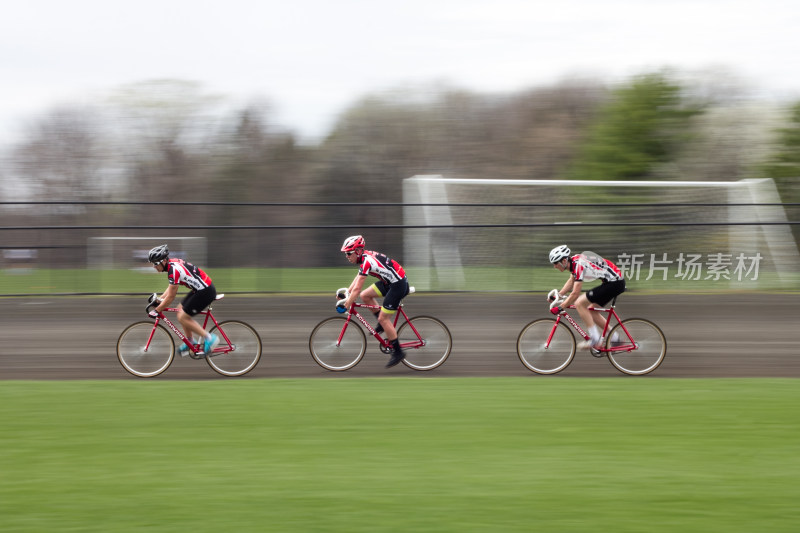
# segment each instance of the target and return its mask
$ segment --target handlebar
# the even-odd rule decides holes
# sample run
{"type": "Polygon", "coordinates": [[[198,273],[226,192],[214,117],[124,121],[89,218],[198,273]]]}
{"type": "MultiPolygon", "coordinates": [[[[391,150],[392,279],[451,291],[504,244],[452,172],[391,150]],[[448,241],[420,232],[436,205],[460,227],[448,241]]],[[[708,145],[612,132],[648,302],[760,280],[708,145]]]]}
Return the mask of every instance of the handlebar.
{"type": "Polygon", "coordinates": [[[148,304],[145,309],[147,315],[150,316],[150,312],[152,308],[157,307],[160,303],[160,301],[157,296],[157,293],[153,293],[149,296],[148,300],[148,304]]]}

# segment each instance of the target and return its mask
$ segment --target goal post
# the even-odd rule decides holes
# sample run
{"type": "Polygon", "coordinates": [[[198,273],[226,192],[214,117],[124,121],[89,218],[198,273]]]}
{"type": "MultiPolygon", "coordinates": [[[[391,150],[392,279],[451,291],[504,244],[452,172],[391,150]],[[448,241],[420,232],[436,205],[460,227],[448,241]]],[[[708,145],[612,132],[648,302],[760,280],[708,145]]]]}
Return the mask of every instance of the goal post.
{"type": "Polygon", "coordinates": [[[167,244],[169,249],[171,258],[184,258],[195,264],[206,265],[207,245],[205,237],[142,237],[111,236],[107,237],[89,237],[87,244],[87,264],[89,268],[106,270],[117,269],[147,269],[148,251],[159,244],[167,244]]]}
{"type": "Polygon", "coordinates": [[[465,282],[460,253],[456,238],[456,229],[452,227],[453,222],[446,189],[447,182],[439,175],[426,176],[422,175],[404,180],[403,188],[405,233],[404,260],[408,265],[417,267],[414,283],[425,289],[437,288],[442,289],[464,289],[465,282]],[[427,226],[434,225],[443,227],[439,228],[413,227],[418,225],[427,226]],[[425,204],[443,204],[441,205],[423,205],[425,204]]]}
{"type": "Polygon", "coordinates": [[[628,268],[625,277],[632,278],[641,268],[658,267],[656,274],[672,282],[686,280],[687,261],[702,262],[705,269],[690,278],[717,281],[715,287],[751,288],[763,286],[763,277],[800,286],[797,271],[800,255],[774,182],[770,179],[750,179],[728,182],[462,179],[431,175],[418,175],[404,180],[404,262],[414,270],[414,284],[428,290],[525,290],[519,283],[519,274],[534,267],[547,267],[547,251],[557,244],[566,243],[576,252],[591,249],[628,268]],[[766,275],[759,279],[752,275],[754,269],[766,275]],[[751,273],[750,279],[742,279],[743,271],[751,273]]]}

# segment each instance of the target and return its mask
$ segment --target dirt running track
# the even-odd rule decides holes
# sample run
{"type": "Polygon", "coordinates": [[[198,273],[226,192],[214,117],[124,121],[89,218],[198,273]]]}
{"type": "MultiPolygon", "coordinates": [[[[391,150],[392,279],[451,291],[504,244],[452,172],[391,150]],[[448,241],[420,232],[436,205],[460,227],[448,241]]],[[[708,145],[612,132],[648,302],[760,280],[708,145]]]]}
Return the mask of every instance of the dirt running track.
{"type": "MultiPolygon", "coordinates": [[[[385,370],[386,357],[372,341],[363,361],[347,372],[333,373],[319,367],[308,354],[308,337],[313,326],[326,317],[335,316],[333,297],[276,295],[264,297],[229,295],[214,307],[218,319],[240,319],[256,327],[262,338],[265,350],[259,365],[244,378],[225,378],[212,371],[205,362],[178,358],[159,379],[243,379],[281,377],[314,377],[403,376],[428,377],[481,376],[529,376],[533,379],[556,379],[531,373],[518,360],[515,348],[516,337],[523,326],[533,319],[549,316],[543,294],[414,294],[405,300],[408,315],[433,315],[447,324],[454,339],[453,353],[443,366],[430,372],[416,372],[402,365],[385,370]]],[[[658,323],[668,339],[667,360],[650,376],[665,377],[800,377],[800,347],[797,342],[800,317],[797,295],[730,294],[720,295],[639,295],[631,292],[620,297],[618,310],[623,317],[643,317],[658,323]]],[[[145,297],[102,297],[96,298],[40,297],[0,299],[2,338],[0,345],[0,379],[139,379],[128,374],[118,363],[115,352],[117,337],[127,324],[145,319],[145,297]]],[[[596,359],[580,351],[571,365],[559,376],[624,376],[616,371],[606,359],[596,359]]]]}

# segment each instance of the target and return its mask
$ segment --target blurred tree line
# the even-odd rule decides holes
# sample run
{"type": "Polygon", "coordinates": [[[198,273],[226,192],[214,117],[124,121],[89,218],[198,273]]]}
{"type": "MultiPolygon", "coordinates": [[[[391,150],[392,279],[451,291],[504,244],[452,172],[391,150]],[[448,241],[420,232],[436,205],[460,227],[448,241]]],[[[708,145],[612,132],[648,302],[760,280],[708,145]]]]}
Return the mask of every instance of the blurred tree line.
{"type": "MultiPolygon", "coordinates": [[[[661,71],[636,76],[613,88],[593,80],[574,80],[504,95],[478,94],[451,88],[417,89],[367,95],[344,111],[324,141],[312,146],[299,143],[295,135],[275,122],[269,103],[256,101],[232,109],[223,96],[209,93],[196,83],[179,80],[156,80],[122,87],[100,103],[60,107],[33,121],[26,138],[2,155],[0,201],[121,202],[151,202],[322,203],[306,207],[194,205],[175,207],[160,205],[43,205],[7,207],[0,212],[3,226],[165,226],[155,233],[208,236],[211,264],[246,266],[339,265],[338,245],[345,235],[360,231],[324,229],[330,224],[401,224],[402,179],[418,174],[439,174],[456,178],[730,180],[767,176],[776,178],[785,202],[800,199],[800,103],[784,115],[763,106],[747,104],[736,86],[712,75],[692,82],[680,81],[673,72],[661,71]],[[227,230],[226,226],[323,226],[319,229],[294,229],[285,231],[227,230]],[[338,202],[386,202],[389,206],[359,208],[325,205],[338,202]],[[170,230],[170,226],[215,226],[210,231],[170,230]],[[305,258],[287,257],[292,253],[304,250],[305,258]]],[[[4,232],[5,245],[63,244],[66,237],[58,232],[4,232]]],[[[370,240],[399,255],[402,240],[399,229],[369,230],[370,240]]],[[[79,247],[91,236],[143,235],[135,229],[82,230],[68,238],[79,247]]],[[[84,250],[73,257],[75,263],[85,261],[84,250]]]]}

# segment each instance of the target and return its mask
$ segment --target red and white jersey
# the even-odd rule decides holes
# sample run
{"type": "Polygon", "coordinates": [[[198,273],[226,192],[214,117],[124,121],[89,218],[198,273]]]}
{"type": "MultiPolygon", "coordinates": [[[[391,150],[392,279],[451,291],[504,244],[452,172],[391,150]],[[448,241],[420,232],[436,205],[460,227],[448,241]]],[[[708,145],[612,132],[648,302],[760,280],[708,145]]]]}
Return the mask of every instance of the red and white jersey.
{"type": "Polygon", "coordinates": [[[359,274],[364,276],[371,275],[376,277],[390,284],[400,281],[406,277],[403,267],[396,261],[383,254],[373,251],[365,251],[361,257],[359,269],[359,274]]]}
{"type": "Polygon", "coordinates": [[[198,267],[181,259],[169,259],[167,268],[168,280],[169,284],[174,285],[181,284],[193,290],[201,290],[209,287],[212,283],[211,278],[202,270],[198,267]]]}
{"type": "Polygon", "coordinates": [[[621,271],[615,264],[593,252],[587,251],[580,254],[576,254],[570,258],[570,272],[573,274],[575,281],[592,281],[600,279],[605,282],[617,281],[623,279],[623,275],[621,271]]]}

